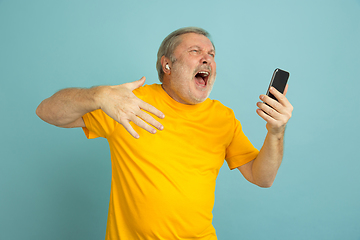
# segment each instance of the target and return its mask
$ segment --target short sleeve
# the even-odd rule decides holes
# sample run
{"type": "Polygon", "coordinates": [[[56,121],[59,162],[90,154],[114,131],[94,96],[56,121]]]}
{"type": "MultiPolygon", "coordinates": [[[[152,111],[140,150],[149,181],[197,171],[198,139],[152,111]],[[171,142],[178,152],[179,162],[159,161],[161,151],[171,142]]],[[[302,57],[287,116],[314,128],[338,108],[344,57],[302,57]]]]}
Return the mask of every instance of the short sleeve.
{"type": "Polygon", "coordinates": [[[88,113],[86,114],[82,117],[84,121],[86,127],[82,128],[85,134],[88,139],[91,139],[99,137],[108,138],[114,131],[118,123],[107,115],[106,113],[99,109],[88,113]]]}
{"type": "Polygon", "coordinates": [[[234,135],[232,140],[229,146],[227,147],[226,152],[226,156],[225,158],[229,167],[231,170],[236,168],[249,162],[256,158],[259,152],[252,144],[242,131],[242,127],[240,122],[236,119],[235,120],[235,126],[234,135]]]}

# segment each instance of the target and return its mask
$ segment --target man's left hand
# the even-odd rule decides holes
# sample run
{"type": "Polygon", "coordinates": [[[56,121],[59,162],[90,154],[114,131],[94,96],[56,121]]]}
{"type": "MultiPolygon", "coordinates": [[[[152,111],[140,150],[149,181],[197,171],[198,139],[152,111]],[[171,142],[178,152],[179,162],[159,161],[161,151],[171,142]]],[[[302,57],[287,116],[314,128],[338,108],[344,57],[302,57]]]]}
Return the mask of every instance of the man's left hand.
{"type": "Polygon", "coordinates": [[[293,107],[285,96],[288,90],[288,86],[287,84],[283,94],[278,91],[272,87],[270,89],[270,93],[274,95],[278,101],[275,100],[266,95],[260,95],[260,99],[264,102],[258,102],[256,106],[260,107],[256,110],[258,115],[264,119],[267,122],[266,127],[269,132],[275,135],[279,134],[283,134],[285,130],[285,127],[292,115],[293,107]]]}

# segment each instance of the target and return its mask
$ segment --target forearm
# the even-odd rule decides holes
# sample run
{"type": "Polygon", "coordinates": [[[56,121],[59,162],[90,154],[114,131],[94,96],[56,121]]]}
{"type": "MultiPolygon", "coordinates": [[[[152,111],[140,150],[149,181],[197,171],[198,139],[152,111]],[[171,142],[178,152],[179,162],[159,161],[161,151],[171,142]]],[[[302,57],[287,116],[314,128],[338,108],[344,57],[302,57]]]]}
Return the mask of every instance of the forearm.
{"type": "Polygon", "coordinates": [[[284,134],[286,125],[292,115],[293,107],[285,96],[288,88],[287,85],[283,94],[272,87],[268,90],[273,94],[277,100],[275,100],[265,95],[260,95],[260,100],[263,101],[256,104],[259,108],[256,113],[267,122],[266,127],[268,131],[263,145],[256,159],[240,168],[239,170],[243,172],[247,179],[257,185],[263,187],[270,187],[274,181],[278,170],[282,161],[283,155],[284,134]]]}
{"type": "Polygon", "coordinates": [[[264,143],[257,157],[253,162],[252,167],[252,171],[253,179],[254,183],[260,186],[265,187],[270,187],[274,181],[278,170],[281,164],[283,156],[284,131],[275,134],[268,132],[265,139],[264,143]]]}
{"type": "Polygon", "coordinates": [[[73,122],[80,118],[85,114],[92,111],[100,108],[98,101],[99,91],[101,87],[93,87],[95,88],[86,89],[72,88],[64,89],[56,93],[52,96],[42,101],[36,110],[36,114],[44,121],[56,126],[64,126],[73,122]]]}

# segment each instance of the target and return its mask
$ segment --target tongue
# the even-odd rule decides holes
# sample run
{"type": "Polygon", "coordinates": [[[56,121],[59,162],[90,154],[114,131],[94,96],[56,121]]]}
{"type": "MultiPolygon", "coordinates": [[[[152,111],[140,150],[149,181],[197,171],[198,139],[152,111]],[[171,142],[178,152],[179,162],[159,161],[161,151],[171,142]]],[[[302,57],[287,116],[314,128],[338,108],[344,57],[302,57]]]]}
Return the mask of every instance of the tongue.
{"type": "Polygon", "coordinates": [[[196,82],[200,85],[205,86],[206,84],[205,80],[201,77],[195,77],[196,82]]]}

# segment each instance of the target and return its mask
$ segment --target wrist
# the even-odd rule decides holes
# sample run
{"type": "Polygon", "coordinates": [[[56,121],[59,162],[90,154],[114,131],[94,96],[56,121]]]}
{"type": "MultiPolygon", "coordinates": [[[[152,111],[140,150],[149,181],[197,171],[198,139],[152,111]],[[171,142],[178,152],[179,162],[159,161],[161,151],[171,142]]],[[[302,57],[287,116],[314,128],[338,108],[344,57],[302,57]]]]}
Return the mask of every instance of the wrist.
{"type": "Polygon", "coordinates": [[[98,109],[102,109],[104,105],[104,102],[107,95],[108,97],[109,86],[97,86],[90,89],[90,97],[93,103],[93,108],[98,109]]]}
{"type": "Polygon", "coordinates": [[[276,128],[274,128],[270,127],[267,123],[266,127],[268,131],[268,134],[274,137],[278,138],[282,138],[284,135],[286,127],[286,125],[276,128]]]}

